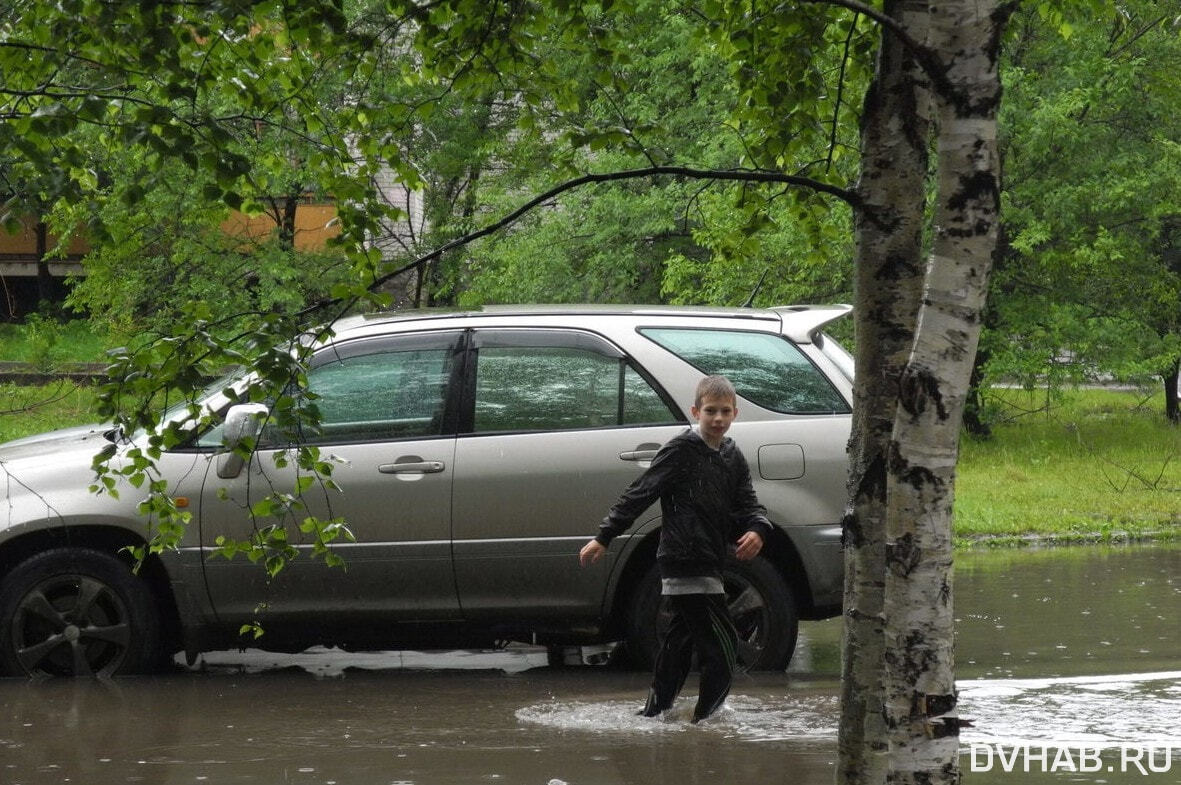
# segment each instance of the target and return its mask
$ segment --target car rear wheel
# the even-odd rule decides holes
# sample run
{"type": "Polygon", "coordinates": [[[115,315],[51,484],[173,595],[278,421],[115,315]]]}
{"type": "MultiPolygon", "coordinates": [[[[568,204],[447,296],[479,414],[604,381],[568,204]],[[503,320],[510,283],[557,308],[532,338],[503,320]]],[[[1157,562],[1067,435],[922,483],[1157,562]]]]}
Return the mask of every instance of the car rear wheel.
{"type": "Polygon", "coordinates": [[[159,620],[153,595],[145,582],[131,573],[126,564],[111,554],[85,548],[66,548],[43,552],[18,565],[0,583],[0,671],[7,675],[104,676],[141,672],[154,664],[159,638],[159,620]]]}
{"type": "MultiPolygon", "coordinates": [[[[779,572],[765,559],[759,557],[747,562],[732,560],[726,566],[723,577],[729,611],[739,637],[739,666],[751,670],[785,670],[795,648],[798,632],[798,616],[793,596],[779,572]]],[[[657,566],[653,565],[637,585],[628,615],[626,645],[628,653],[638,666],[650,668],[655,660],[660,599],[660,580],[657,566]]]]}

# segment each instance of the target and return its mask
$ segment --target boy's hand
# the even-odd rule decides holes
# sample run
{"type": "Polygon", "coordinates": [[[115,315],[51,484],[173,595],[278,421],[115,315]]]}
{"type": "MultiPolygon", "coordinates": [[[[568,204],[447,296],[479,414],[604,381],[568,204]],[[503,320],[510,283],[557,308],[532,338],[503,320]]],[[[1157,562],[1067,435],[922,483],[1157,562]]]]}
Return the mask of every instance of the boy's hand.
{"type": "Polygon", "coordinates": [[[763,545],[763,539],[761,535],[754,531],[748,531],[741,536],[737,541],[736,558],[743,561],[753,559],[760,551],[763,545]]]}
{"type": "Polygon", "coordinates": [[[583,567],[587,566],[596,562],[605,554],[607,549],[600,543],[596,540],[592,539],[582,548],[579,555],[580,563],[583,567]]]}

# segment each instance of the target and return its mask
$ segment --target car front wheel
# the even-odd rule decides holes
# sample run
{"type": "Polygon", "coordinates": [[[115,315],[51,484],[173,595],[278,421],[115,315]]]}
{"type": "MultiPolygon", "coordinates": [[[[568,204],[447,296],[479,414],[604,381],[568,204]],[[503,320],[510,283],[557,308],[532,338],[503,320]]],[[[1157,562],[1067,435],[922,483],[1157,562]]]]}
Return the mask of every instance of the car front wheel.
{"type": "MultiPolygon", "coordinates": [[[[723,580],[732,621],[739,635],[739,667],[751,670],[785,670],[795,648],[798,631],[798,616],[793,596],[779,572],[765,559],[758,557],[748,562],[730,561],[723,572],[723,580]]],[[[627,622],[627,650],[637,665],[650,668],[655,660],[660,599],[660,580],[657,566],[653,565],[639,583],[633,595],[627,622]]]]}
{"type": "Polygon", "coordinates": [[[46,551],[18,564],[0,583],[0,672],[6,675],[107,676],[144,671],[153,663],[159,636],[159,620],[153,595],[145,582],[132,574],[125,563],[109,553],[83,548],[66,548],[46,551]]]}

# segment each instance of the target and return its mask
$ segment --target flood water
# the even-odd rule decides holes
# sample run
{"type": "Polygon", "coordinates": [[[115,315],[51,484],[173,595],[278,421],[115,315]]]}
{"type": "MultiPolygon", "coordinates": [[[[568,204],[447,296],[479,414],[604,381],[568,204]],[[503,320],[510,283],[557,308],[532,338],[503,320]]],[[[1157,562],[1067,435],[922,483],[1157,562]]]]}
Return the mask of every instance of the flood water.
{"type": "MultiPolygon", "coordinates": [[[[544,651],[349,654],[320,650],[285,656],[253,651],[210,653],[195,669],[162,676],[98,682],[0,680],[0,785],[113,784],[420,785],[499,783],[527,785],[764,785],[771,783],[814,785],[832,782],[836,751],[839,621],[802,624],[801,645],[787,674],[741,674],[723,712],[702,725],[637,718],[648,675],[601,666],[548,668],[544,651]]],[[[965,783],[1181,783],[1181,544],[967,553],[957,559],[958,672],[962,715],[975,723],[962,734],[965,783]]],[[[695,687],[692,677],[674,714],[690,711],[695,687]]]]}

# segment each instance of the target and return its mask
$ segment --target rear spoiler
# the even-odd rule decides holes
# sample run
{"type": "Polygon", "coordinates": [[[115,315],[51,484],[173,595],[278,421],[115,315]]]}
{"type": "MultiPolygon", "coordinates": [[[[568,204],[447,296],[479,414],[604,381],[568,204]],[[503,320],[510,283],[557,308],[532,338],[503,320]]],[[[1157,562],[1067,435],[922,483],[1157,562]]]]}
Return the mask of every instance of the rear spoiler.
{"type": "Polygon", "coordinates": [[[851,312],[853,306],[846,304],[835,304],[831,305],[795,305],[774,307],[767,309],[780,314],[783,334],[796,343],[812,343],[815,335],[825,326],[851,312]]]}

